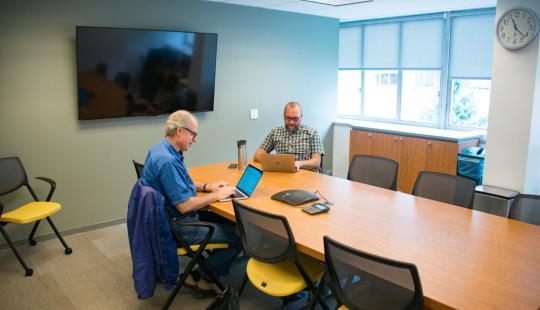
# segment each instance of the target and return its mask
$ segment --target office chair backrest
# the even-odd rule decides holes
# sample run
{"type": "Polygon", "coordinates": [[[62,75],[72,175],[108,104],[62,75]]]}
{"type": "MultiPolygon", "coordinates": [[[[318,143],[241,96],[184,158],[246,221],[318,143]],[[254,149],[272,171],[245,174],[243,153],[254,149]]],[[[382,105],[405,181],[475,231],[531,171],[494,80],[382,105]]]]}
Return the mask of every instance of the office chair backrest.
{"type": "Polygon", "coordinates": [[[325,262],[326,260],[325,284],[329,286],[337,300],[342,303],[349,309],[423,309],[423,294],[417,267],[413,264],[396,261],[354,249],[325,236],[324,240],[325,262]]]}
{"type": "Polygon", "coordinates": [[[540,195],[535,195],[519,194],[515,199],[511,207],[510,211],[509,218],[519,220],[531,224],[540,225],[540,195]]]}
{"type": "Polygon", "coordinates": [[[268,213],[248,207],[233,199],[233,205],[236,219],[244,249],[249,256],[257,260],[267,263],[276,263],[288,260],[296,260],[296,247],[293,235],[287,220],[285,217],[268,213]]]}
{"type": "Polygon", "coordinates": [[[352,160],[349,169],[347,179],[358,182],[380,187],[393,190],[397,189],[398,162],[389,158],[367,155],[355,155],[352,160]]]}
{"type": "Polygon", "coordinates": [[[430,199],[455,205],[470,209],[472,207],[476,183],[473,181],[463,177],[435,172],[421,171],[416,180],[413,190],[413,195],[430,199]]]}
{"type": "Polygon", "coordinates": [[[21,161],[18,157],[9,157],[5,158],[0,158],[0,196],[14,191],[24,185],[28,185],[28,181],[26,173],[21,161]]]}
{"type": "Polygon", "coordinates": [[[132,160],[135,169],[136,171],[137,177],[139,180],[142,175],[144,167],[144,165],[140,163],[135,161],[136,160],[132,160]]]}

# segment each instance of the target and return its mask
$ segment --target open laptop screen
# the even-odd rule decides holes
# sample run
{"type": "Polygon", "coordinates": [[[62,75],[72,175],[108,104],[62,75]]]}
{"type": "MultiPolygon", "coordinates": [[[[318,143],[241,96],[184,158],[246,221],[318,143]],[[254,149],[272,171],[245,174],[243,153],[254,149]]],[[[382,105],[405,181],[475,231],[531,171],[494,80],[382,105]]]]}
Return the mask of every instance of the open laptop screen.
{"type": "Polygon", "coordinates": [[[262,176],[263,172],[257,168],[251,165],[248,165],[245,170],[236,187],[241,191],[248,196],[251,196],[259,181],[262,176]]]}

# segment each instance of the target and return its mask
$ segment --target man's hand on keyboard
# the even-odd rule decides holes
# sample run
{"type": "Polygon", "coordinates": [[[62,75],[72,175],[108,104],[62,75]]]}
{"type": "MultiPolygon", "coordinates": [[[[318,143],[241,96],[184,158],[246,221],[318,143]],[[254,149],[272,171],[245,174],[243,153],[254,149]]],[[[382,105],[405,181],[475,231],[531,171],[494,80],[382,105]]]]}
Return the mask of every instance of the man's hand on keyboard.
{"type": "Polygon", "coordinates": [[[229,186],[230,185],[225,185],[221,187],[216,191],[215,191],[218,195],[218,199],[224,199],[234,195],[235,191],[235,187],[229,186]]]}
{"type": "Polygon", "coordinates": [[[213,183],[208,185],[207,189],[211,192],[215,192],[219,190],[219,189],[223,187],[229,186],[231,185],[223,181],[218,181],[220,182],[213,183]]]}

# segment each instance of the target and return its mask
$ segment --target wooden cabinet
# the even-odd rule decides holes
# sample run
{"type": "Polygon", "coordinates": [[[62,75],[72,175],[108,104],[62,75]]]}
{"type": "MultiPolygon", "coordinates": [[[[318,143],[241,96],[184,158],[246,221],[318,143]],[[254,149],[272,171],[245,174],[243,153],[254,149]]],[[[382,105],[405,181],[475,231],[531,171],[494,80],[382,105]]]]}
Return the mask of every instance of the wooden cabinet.
{"type": "Polygon", "coordinates": [[[352,130],[350,136],[350,145],[349,164],[355,154],[362,154],[380,156],[390,158],[399,162],[398,183],[398,190],[408,193],[411,193],[417,176],[420,171],[424,170],[447,173],[455,175],[457,168],[457,153],[464,148],[477,145],[478,140],[474,139],[463,142],[451,142],[435,140],[418,137],[410,137],[401,135],[381,133],[361,130],[352,130]]]}

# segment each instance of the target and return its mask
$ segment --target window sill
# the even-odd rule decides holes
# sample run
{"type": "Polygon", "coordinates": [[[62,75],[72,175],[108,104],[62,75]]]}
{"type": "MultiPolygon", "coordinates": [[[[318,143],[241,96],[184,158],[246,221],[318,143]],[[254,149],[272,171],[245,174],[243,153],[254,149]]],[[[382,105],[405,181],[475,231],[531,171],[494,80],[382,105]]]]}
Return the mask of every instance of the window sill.
{"type": "Polygon", "coordinates": [[[401,135],[414,137],[418,137],[437,140],[453,142],[461,142],[477,138],[481,140],[485,140],[486,131],[482,130],[478,130],[464,131],[444,129],[406,125],[368,121],[348,119],[337,119],[333,124],[334,126],[349,127],[353,129],[401,135]]]}

